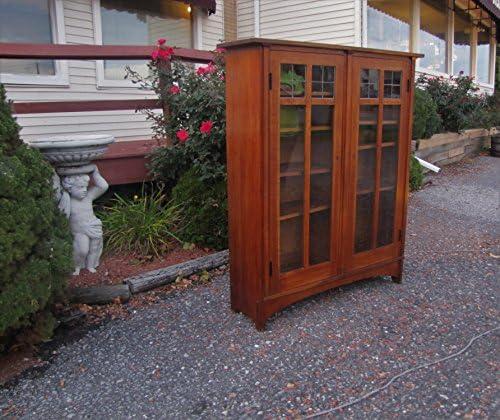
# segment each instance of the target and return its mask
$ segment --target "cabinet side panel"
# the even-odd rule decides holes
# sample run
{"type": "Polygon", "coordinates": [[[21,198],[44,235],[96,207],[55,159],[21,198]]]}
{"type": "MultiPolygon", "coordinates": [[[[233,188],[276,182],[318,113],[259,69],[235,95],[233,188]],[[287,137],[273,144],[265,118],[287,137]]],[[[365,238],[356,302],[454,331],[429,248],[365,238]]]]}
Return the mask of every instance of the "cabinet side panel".
{"type": "Polygon", "coordinates": [[[264,279],[264,245],[265,215],[264,179],[265,169],[264,160],[263,109],[264,92],[263,65],[263,53],[261,47],[255,47],[235,50],[229,50],[226,54],[226,125],[228,172],[228,192],[229,226],[231,293],[232,309],[246,313],[255,319],[257,315],[257,304],[262,298],[262,286],[264,279]]]}

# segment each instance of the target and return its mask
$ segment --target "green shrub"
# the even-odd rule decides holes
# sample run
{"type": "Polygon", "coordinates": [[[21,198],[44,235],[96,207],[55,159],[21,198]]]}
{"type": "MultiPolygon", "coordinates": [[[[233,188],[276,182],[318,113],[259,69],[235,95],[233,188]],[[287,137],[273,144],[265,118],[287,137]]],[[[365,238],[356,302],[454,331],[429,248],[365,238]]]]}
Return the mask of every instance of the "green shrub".
{"type": "Polygon", "coordinates": [[[410,190],[415,191],[421,189],[423,182],[424,176],[422,167],[419,163],[417,159],[412,155],[410,159],[410,178],[409,176],[410,190]]]}
{"type": "Polygon", "coordinates": [[[12,116],[7,103],[3,86],[0,85],[0,272],[0,349],[8,344],[16,334],[19,341],[34,341],[45,338],[54,325],[49,309],[51,303],[62,295],[65,285],[66,277],[72,270],[71,248],[71,235],[67,221],[57,208],[54,198],[52,179],[52,169],[39,152],[24,145],[19,139],[19,128],[12,116]]]}
{"type": "Polygon", "coordinates": [[[180,220],[180,211],[178,207],[168,202],[161,190],[153,191],[148,194],[144,194],[144,187],[141,196],[135,196],[129,199],[116,194],[110,205],[104,206],[103,210],[99,212],[99,216],[102,221],[105,238],[106,250],[121,252],[135,252],[145,255],[154,255],[158,256],[163,252],[171,248],[178,239],[175,233],[179,226],[180,220]]]}
{"type": "Polygon", "coordinates": [[[479,89],[475,84],[471,77],[461,75],[456,77],[450,76],[449,80],[442,77],[431,77],[423,75],[418,78],[417,84],[422,88],[431,96],[436,105],[438,113],[442,121],[444,131],[456,132],[460,132],[468,128],[489,128],[493,125],[491,121],[492,115],[489,96],[485,94],[479,94],[479,89]]]}
{"type": "Polygon", "coordinates": [[[416,87],[415,92],[413,114],[413,127],[412,134],[414,139],[422,139],[429,138],[433,135],[441,131],[442,127],[441,118],[437,112],[437,106],[432,97],[429,93],[422,89],[416,87]]]}
{"type": "Polygon", "coordinates": [[[223,179],[218,181],[203,179],[196,173],[195,169],[191,169],[183,175],[172,191],[172,199],[173,203],[181,208],[185,224],[180,233],[182,241],[194,243],[214,249],[223,249],[228,247],[228,226],[226,182],[223,179]]]}

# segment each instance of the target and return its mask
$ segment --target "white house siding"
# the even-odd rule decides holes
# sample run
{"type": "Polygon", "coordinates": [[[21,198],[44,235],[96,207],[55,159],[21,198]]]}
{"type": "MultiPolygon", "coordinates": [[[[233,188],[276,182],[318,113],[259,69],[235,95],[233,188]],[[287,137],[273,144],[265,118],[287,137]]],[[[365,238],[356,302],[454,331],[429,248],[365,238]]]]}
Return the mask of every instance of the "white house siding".
{"type": "MultiPolygon", "coordinates": [[[[151,138],[150,124],[142,114],[131,111],[109,111],[103,112],[54,113],[48,114],[27,114],[18,116],[18,121],[22,128],[21,134],[24,140],[28,142],[41,136],[62,135],[70,135],[80,133],[105,133],[114,135],[118,141],[145,139],[151,138]]],[[[68,62],[69,86],[7,85],[8,97],[16,102],[74,101],[83,100],[134,99],[151,98],[153,94],[133,88],[97,88],[96,61],[72,60],[68,62]]],[[[92,5],[92,0],[64,0],[64,25],[67,44],[94,44],[94,27],[92,5]]],[[[203,41],[203,49],[213,49],[223,36],[223,5],[221,0],[217,2],[217,13],[209,17],[205,15],[202,19],[203,41]]]]}
{"type": "MultiPolygon", "coordinates": [[[[283,39],[301,41],[319,42],[349,45],[360,45],[361,0],[314,0],[305,2],[301,0],[260,0],[259,15],[259,36],[265,38],[283,39]]],[[[255,33],[254,16],[254,0],[240,0],[238,4],[238,38],[253,37],[255,33]]]]}
{"type": "Polygon", "coordinates": [[[255,33],[254,28],[254,0],[237,0],[237,39],[248,38],[253,37],[255,33]]]}
{"type": "Polygon", "coordinates": [[[224,38],[224,5],[222,0],[216,0],[216,14],[207,17],[206,14],[203,18],[202,27],[202,44],[203,49],[208,50],[214,50],[218,44],[222,42],[224,38]]]}

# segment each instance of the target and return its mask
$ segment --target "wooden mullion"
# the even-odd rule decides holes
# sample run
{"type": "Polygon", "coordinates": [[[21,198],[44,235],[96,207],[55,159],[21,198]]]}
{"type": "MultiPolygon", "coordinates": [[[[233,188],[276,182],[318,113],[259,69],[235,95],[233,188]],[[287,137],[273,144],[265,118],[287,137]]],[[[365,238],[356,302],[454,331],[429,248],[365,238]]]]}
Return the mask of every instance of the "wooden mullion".
{"type": "Polygon", "coordinates": [[[379,69],[379,89],[377,125],[376,153],[375,174],[374,202],[372,220],[372,236],[371,249],[375,249],[376,247],[378,231],[379,208],[380,194],[379,194],[381,178],[381,167],[382,145],[383,112],[383,84],[384,80],[383,75],[383,69],[379,69]]]}
{"type": "Polygon", "coordinates": [[[307,63],[306,72],[306,88],[305,97],[306,101],[305,124],[304,147],[304,196],[303,235],[303,263],[304,267],[309,267],[309,245],[310,237],[309,233],[310,215],[310,187],[311,165],[311,115],[312,111],[311,106],[312,82],[312,65],[307,63]]]}

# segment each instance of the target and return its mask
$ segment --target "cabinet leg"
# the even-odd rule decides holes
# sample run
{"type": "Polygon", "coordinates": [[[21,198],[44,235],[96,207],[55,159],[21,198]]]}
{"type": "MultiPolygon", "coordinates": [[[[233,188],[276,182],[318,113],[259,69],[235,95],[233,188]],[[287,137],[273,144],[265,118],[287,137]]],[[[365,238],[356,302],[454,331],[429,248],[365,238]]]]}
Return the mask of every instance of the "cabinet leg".
{"type": "Polygon", "coordinates": [[[258,331],[261,332],[265,331],[266,327],[266,319],[262,319],[260,318],[255,320],[255,326],[258,331]]]}
{"type": "Polygon", "coordinates": [[[396,283],[401,284],[403,280],[402,275],[397,275],[399,276],[391,276],[392,281],[396,283]]]}

